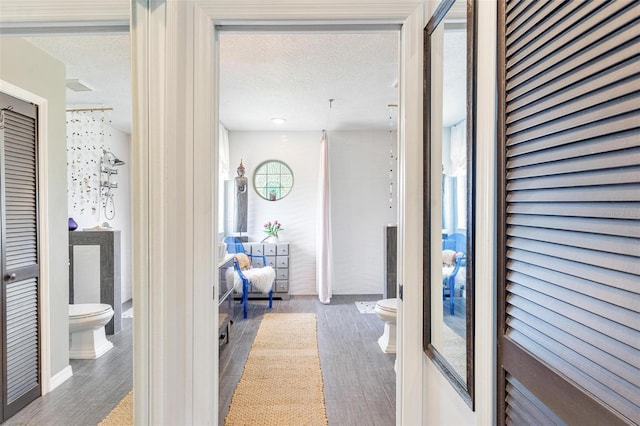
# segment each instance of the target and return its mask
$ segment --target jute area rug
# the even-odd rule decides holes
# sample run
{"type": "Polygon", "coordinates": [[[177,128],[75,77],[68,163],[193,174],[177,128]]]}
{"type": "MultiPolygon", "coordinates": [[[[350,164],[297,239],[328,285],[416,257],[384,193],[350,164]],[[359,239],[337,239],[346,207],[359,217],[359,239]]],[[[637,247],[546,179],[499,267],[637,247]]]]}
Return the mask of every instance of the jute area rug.
{"type": "Polygon", "coordinates": [[[244,371],[233,395],[229,411],[225,420],[225,425],[278,425],[328,425],[323,390],[323,382],[318,351],[316,316],[312,313],[269,313],[264,315],[244,368],[244,371]]]}
{"type": "Polygon", "coordinates": [[[133,391],[130,391],[118,404],[103,421],[99,423],[99,426],[116,426],[133,425],[133,391]]]}

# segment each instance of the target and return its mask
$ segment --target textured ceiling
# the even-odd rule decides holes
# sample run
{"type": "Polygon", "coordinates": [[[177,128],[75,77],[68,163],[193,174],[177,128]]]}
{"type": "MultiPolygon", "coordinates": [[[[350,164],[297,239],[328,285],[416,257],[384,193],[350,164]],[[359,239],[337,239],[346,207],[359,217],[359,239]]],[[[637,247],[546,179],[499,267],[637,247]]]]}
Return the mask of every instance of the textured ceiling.
{"type": "Polygon", "coordinates": [[[66,88],[67,108],[114,108],[109,114],[114,127],[126,133],[131,133],[131,116],[132,118],[130,44],[129,35],[96,35],[29,37],[28,41],[66,64],[66,79],[80,79],[96,90],[92,92],[75,92],[66,88]]]}
{"type": "MultiPolygon", "coordinates": [[[[388,104],[398,104],[399,32],[363,33],[247,33],[221,32],[219,40],[220,54],[220,119],[229,130],[332,130],[387,129],[396,127],[398,108],[389,108],[388,104]],[[274,117],[282,117],[288,121],[278,127],[270,119],[274,117]],[[331,109],[329,99],[334,99],[331,109]]],[[[83,80],[94,88],[95,92],[73,92],[67,88],[67,103],[69,108],[112,107],[111,118],[113,126],[127,133],[131,131],[131,109],[130,44],[128,35],[52,36],[26,38],[31,42],[66,64],[67,78],[83,80]]],[[[445,97],[445,117],[450,116],[449,121],[456,121],[460,109],[464,110],[464,77],[458,73],[445,75],[445,93],[450,91],[451,95],[445,97]]],[[[451,39],[452,44],[461,45],[461,40],[451,39]]]]}
{"type": "Polygon", "coordinates": [[[290,33],[278,34],[220,33],[220,119],[229,130],[268,130],[281,129],[294,130],[349,129],[389,129],[391,120],[395,124],[398,110],[387,105],[398,103],[399,32],[365,33],[318,33],[312,34],[290,33]],[[282,117],[288,121],[278,127],[270,121],[274,117],[282,117]],[[331,109],[329,99],[334,99],[331,109]],[[394,119],[389,119],[390,112],[394,119]]]}

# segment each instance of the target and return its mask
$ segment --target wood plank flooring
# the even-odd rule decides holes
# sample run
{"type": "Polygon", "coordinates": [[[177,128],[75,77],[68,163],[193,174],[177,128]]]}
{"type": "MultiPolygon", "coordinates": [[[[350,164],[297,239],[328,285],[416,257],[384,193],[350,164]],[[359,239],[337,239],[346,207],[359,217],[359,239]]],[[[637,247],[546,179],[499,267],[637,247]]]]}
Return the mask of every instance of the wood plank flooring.
{"type": "Polygon", "coordinates": [[[132,389],[133,383],[132,318],[122,318],[122,331],[114,336],[107,336],[113,343],[115,347],[96,360],[70,360],[70,364],[73,370],[73,376],[47,395],[40,397],[4,423],[6,425],[66,425],[70,426],[81,425],[95,425],[102,421],[126,394],[132,389]]]}
{"type": "MultiPolygon", "coordinates": [[[[379,300],[381,295],[355,296],[334,296],[330,305],[322,305],[315,296],[297,296],[288,301],[274,300],[273,308],[274,312],[315,312],[318,320],[318,339],[329,425],[395,425],[395,388],[394,355],[384,354],[376,342],[383,330],[383,324],[375,314],[361,314],[354,305],[355,301],[379,300]]],[[[132,388],[132,319],[123,319],[123,329],[117,336],[109,336],[115,347],[97,360],[71,360],[74,375],[52,392],[38,399],[7,421],[5,425],[97,425],[132,388]]],[[[219,421],[222,426],[235,386],[239,380],[262,316],[267,310],[267,300],[250,300],[249,319],[243,321],[238,304],[229,343],[222,347],[220,353],[220,406],[219,421]]]]}
{"type": "MultiPolygon", "coordinates": [[[[334,296],[330,305],[322,305],[315,296],[294,296],[288,301],[273,301],[273,312],[316,312],[318,323],[318,340],[328,420],[330,425],[395,425],[395,405],[396,393],[394,363],[396,354],[383,354],[377,342],[383,331],[383,322],[374,314],[361,314],[355,306],[354,301],[380,300],[382,295],[334,296]]],[[[223,424],[235,387],[241,376],[245,362],[258,329],[262,315],[268,311],[266,300],[251,300],[248,319],[243,320],[238,305],[229,343],[220,349],[220,402],[219,425],[223,424]]]]}

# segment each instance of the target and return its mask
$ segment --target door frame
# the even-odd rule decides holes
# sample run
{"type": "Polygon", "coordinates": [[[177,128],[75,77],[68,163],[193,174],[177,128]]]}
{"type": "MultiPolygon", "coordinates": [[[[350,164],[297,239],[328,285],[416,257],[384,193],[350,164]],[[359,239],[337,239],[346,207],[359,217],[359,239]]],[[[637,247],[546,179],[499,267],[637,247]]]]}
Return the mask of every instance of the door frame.
{"type": "Polygon", "coordinates": [[[143,283],[133,302],[150,301],[144,306],[133,307],[150,321],[145,335],[136,334],[135,385],[135,423],[205,422],[217,417],[217,343],[211,339],[199,339],[216,320],[217,305],[213,302],[211,284],[216,278],[211,263],[217,223],[213,218],[217,196],[217,127],[218,81],[216,25],[251,21],[287,25],[350,23],[401,23],[400,134],[399,282],[404,283],[404,304],[400,303],[398,315],[399,343],[397,389],[397,423],[402,424],[422,424],[422,381],[414,379],[422,376],[421,327],[422,305],[421,273],[422,219],[421,195],[422,149],[422,62],[423,2],[393,3],[379,1],[323,2],[307,0],[292,4],[275,2],[266,6],[243,0],[234,2],[218,1],[173,2],[154,4],[150,9],[144,4],[134,3],[132,31],[137,102],[134,107],[137,119],[136,178],[139,186],[135,193],[139,203],[136,213],[136,264],[149,266],[139,268],[135,280],[143,283]],[[156,358],[145,364],[151,353],[160,353],[173,341],[184,345],[183,354],[165,360],[156,358]],[[171,284],[177,277],[176,270],[181,271],[182,288],[177,300],[171,284]],[[164,226],[176,223],[184,232],[180,235],[164,226]],[[177,201],[178,206],[170,210],[161,200],[177,201]],[[186,320],[176,313],[185,311],[193,312],[186,320]],[[171,377],[180,378],[180,386],[172,386],[171,377]],[[177,195],[172,185],[183,188],[177,195]],[[170,259],[172,268],[162,268],[170,259]]]}

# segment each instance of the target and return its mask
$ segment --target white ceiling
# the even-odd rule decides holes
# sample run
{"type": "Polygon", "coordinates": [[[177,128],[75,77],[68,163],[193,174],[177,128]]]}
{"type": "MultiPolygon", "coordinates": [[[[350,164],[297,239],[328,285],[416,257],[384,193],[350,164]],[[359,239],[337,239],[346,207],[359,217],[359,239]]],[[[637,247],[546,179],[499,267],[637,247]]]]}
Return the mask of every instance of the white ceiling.
{"type": "MultiPolygon", "coordinates": [[[[399,35],[397,31],[372,33],[262,33],[220,32],[220,119],[229,130],[351,130],[396,128],[397,109],[388,104],[398,104],[399,35]],[[287,120],[283,125],[275,125],[270,119],[275,117],[281,117],[287,120]]],[[[131,133],[131,70],[129,35],[96,35],[29,37],[29,41],[66,64],[67,79],[81,79],[94,88],[94,92],[74,92],[67,89],[67,108],[85,108],[98,107],[113,108],[110,114],[113,126],[127,133],[131,133]]],[[[444,74],[445,93],[452,89],[453,96],[445,96],[445,117],[459,115],[458,111],[464,108],[464,95],[460,96],[460,89],[464,90],[464,76],[444,74]]],[[[454,38],[451,42],[457,46],[461,41],[454,38]]]]}
{"type": "MultiPolygon", "coordinates": [[[[220,119],[229,130],[300,130],[341,129],[388,129],[397,119],[397,108],[389,108],[388,104],[398,104],[398,50],[398,32],[362,34],[290,33],[283,34],[261,33],[222,33],[220,37],[220,119]],[[271,121],[272,117],[282,117],[288,121],[278,127],[271,121]],[[334,99],[331,110],[329,99],[334,99]]],[[[131,132],[131,89],[129,43],[129,35],[96,35],[92,36],[63,36],[29,37],[29,41],[65,63],[68,79],[80,79],[94,88],[94,92],[74,92],[67,89],[67,108],[112,107],[111,118],[113,126],[127,133],[131,132]]]]}
{"type": "Polygon", "coordinates": [[[220,33],[220,119],[229,130],[272,130],[276,129],[297,130],[334,130],[389,129],[391,121],[395,129],[398,108],[389,108],[389,104],[398,105],[399,32],[361,34],[353,33],[285,33],[281,34],[249,33],[220,33]],[[288,121],[278,127],[270,121],[274,117],[282,117],[288,121]],[[330,107],[329,99],[334,99],[330,107]]]}
{"type": "Polygon", "coordinates": [[[113,127],[130,134],[132,118],[130,40],[128,34],[123,35],[96,35],[29,37],[27,40],[56,58],[65,63],[67,79],[80,79],[96,90],[92,92],[75,92],[66,88],[67,108],[114,108],[110,113],[113,127]]]}

